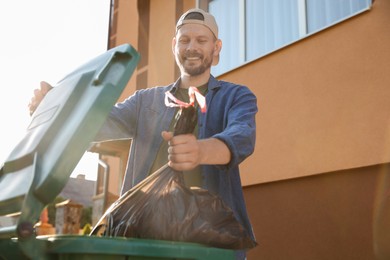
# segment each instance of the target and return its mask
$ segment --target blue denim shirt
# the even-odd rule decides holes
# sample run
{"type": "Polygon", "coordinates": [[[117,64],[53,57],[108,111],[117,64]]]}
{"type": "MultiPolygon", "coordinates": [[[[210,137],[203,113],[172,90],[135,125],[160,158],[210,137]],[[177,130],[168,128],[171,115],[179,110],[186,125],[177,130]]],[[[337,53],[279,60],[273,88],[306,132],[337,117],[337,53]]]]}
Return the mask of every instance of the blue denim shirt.
{"type": "MultiPolygon", "coordinates": [[[[256,133],[255,115],[258,111],[256,97],[247,87],[217,80],[211,75],[208,85],[208,92],[206,96],[207,112],[203,114],[199,112],[198,119],[198,139],[214,137],[224,142],[231,151],[231,161],[226,165],[202,165],[203,187],[213,193],[217,194],[231,207],[237,218],[254,238],[251,225],[248,217],[244,200],[238,165],[254,152],[256,133]]],[[[165,92],[170,91],[175,92],[180,83],[180,79],[173,84],[167,86],[144,89],[137,91],[123,102],[115,105],[110,113],[106,122],[97,137],[99,141],[112,139],[131,138],[132,142],[122,192],[122,194],[147,177],[162,142],[161,132],[168,129],[175,113],[175,108],[167,107],[164,102],[165,92]]]]}

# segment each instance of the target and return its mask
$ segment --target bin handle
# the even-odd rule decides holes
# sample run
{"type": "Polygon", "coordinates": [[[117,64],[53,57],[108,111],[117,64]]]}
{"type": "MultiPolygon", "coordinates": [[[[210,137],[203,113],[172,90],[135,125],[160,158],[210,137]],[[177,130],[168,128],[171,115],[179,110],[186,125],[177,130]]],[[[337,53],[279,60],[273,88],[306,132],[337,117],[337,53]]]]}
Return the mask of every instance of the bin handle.
{"type": "Polygon", "coordinates": [[[93,85],[96,85],[94,86],[101,84],[105,75],[107,71],[110,67],[115,62],[120,58],[131,59],[131,55],[128,55],[130,54],[126,52],[122,52],[116,51],[118,52],[113,52],[110,57],[104,65],[98,72],[95,77],[93,81],[93,85]]]}

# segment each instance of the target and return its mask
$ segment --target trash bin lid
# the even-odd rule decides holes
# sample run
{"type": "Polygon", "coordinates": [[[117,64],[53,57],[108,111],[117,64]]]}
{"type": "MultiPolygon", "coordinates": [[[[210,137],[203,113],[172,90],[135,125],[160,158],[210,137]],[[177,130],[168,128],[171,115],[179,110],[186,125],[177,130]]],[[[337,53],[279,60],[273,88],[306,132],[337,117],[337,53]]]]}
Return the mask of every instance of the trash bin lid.
{"type": "Polygon", "coordinates": [[[21,219],[35,221],[45,205],[51,202],[61,191],[67,182],[69,177],[107,117],[111,107],[115,104],[135,69],[139,59],[139,54],[128,43],[109,50],[70,73],[61,80],[50,90],[34,113],[23,137],[10,154],[4,163],[0,171],[0,216],[21,210],[21,219]],[[43,205],[29,205],[35,201],[43,205]]]}

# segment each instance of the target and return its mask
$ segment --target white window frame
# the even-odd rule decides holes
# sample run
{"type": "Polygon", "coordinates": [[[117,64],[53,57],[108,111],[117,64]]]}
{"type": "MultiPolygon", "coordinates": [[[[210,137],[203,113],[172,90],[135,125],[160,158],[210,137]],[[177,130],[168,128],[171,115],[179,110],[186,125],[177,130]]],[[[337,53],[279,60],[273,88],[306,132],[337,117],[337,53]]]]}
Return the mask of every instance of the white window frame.
{"type": "MultiPolygon", "coordinates": [[[[288,43],[278,47],[273,50],[266,53],[258,57],[252,58],[249,60],[247,59],[246,40],[246,0],[238,0],[239,15],[238,19],[239,29],[239,33],[238,37],[239,41],[239,45],[238,56],[239,64],[233,68],[214,75],[214,76],[218,76],[228,72],[244,65],[255,60],[270,54],[285,47],[319,32],[334,25],[367,11],[371,9],[372,4],[372,0],[367,0],[367,7],[361,10],[343,18],[333,22],[319,29],[312,32],[308,32],[307,5],[307,0],[297,0],[298,10],[298,26],[299,38],[288,43]]],[[[201,8],[208,11],[208,4],[213,0],[196,0],[196,7],[201,8]]]]}

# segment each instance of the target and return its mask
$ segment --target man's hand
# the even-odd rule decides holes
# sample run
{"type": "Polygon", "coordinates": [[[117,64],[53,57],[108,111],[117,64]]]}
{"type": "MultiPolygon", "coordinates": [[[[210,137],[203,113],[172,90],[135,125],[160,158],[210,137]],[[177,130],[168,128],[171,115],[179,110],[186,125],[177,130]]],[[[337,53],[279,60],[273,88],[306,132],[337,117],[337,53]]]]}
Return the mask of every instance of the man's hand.
{"type": "Polygon", "coordinates": [[[50,84],[44,81],[43,81],[41,82],[40,83],[40,89],[34,89],[34,94],[30,101],[28,105],[30,116],[32,115],[47,93],[53,88],[50,84]]]}
{"type": "Polygon", "coordinates": [[[163,138],[167,141],[169,145],[168,152],[168,161],[169,159],[168,165],[176,170],[180,171],[191,170],[200,164],[200,159],[201,153],[199,144],[196,138],[193,134],[186,134],[175,136],[170,132],[163,131],[162,134],[163,138]]]}
{"type": "Polygon", "coordinates": [[[169,166],[176,170],[183,171],[191,170],[201,164],[226,164],[230,162],[231,156],[230,151],[226,144],[218,139],[213,138],[198,140],[196,138],[193,134],[188,134],[173,136],[172,132],[162,131],[162,137],[169,143],[168,154],[169,166]]]}

